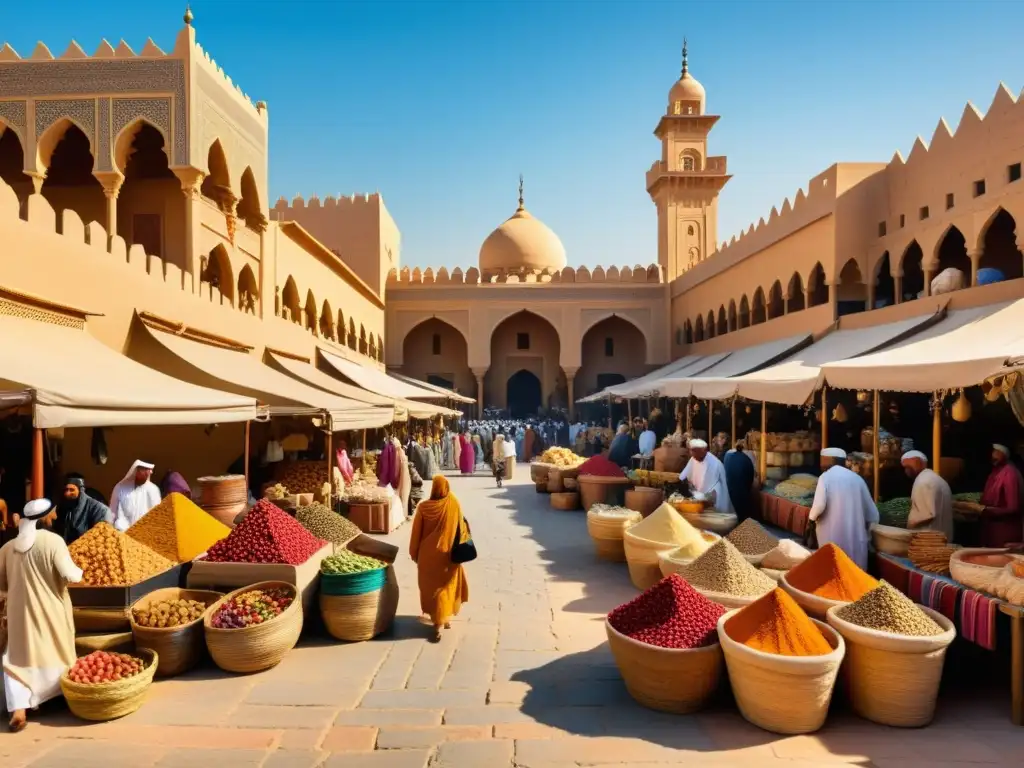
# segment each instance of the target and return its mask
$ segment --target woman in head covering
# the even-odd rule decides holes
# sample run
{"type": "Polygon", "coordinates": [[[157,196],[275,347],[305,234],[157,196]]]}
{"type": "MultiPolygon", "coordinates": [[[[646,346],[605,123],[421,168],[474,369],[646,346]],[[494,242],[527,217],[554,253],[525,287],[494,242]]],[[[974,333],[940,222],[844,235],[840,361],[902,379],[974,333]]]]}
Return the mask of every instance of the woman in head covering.
{"type": "Polygon", "coordinates": [[[36,708],[43,702],[61,695],[60,678],[75,661],[75,632],[70,598],[66,583],[82,581],[83,573],[73,562],[67,547],[61,537],[47,530],[37,530],[37,522],[50,512],[52,505],[48,499],[37,499],[26,504],[18,524],[18,536],[0,548],[0,591],[7,593],[7,646],[3,654],[3,676],[7,710],[11,714],[9,726],[12,731],[20,731],[26,726],[26,710],[36,708]]]}
{"type": "Polygon", "coordinates": [[[497,486],[501,489],[506,470],[506,462],[504,436],[499,432],[495,437],[492,449],[492,467],[497,486]]]}
{"type": "Polygon", "coordinates": [[[476,456],[472,441],[467,430],[460,438],[460,469],[463,474],[473,474],[476,461],[476,456]]]}
{"type": "Polygon", "coordinates": [[[172,471],[165,474],[161,484],[161,491],[164,498],[172,493],[178,493],[191,500],[192,495],[190,486],[181,474],[175,471],[172,471]]]}
{"type": "Polygon", "coordinates": [[[66,477],[62,501],[58,504],[57,519],[59,528],[62,532],[64,541],[67,545],[71,544],[100,522],[113,523],[113,515],[107,506],[89,497],[86,492],[84,480],[79,475],[70,474],[66,477]]]}
{"type": "Polygon", "coordinates": [[[460,544],[470,538],[469,528],[463,517],[459,503],[450,490],[448,481],[441,474],[433,477],[430,498],[420,503],[414,517],[410,540],[410,557],[417,565],[421,609],[424,614],[429,615],[434,628],[434,641],[440,640],[442,628],[449,629],[451,617],[458,615],[461,605],[469,600],[468,583],[462,565],[451,562],[451,550],[457,536],[460,544]]]}

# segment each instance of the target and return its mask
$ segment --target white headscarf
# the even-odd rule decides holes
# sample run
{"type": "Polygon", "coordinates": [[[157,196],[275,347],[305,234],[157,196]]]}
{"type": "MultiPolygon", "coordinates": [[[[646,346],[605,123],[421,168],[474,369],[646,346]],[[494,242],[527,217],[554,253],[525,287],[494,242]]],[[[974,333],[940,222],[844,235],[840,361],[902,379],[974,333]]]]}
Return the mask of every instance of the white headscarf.
{"type": "Polygon", "coordinates": [[[37,522],[48,514],[54,505],[48,499],[42,498],[28,502],[24,507],[18,526],[18,535],[14,544],[15,550],[22,553],[29,551],[35,542],[37,531],[37,522]]]}
{"type": "Polygon", "coordinates": [[[136,460],[125,476],[114,488],[111,494],[110,508],[114,516],[114,527],[122,532],[140,519],[154,506],[160,502],[160,494],[159,489],[152,481],[148,481],[140,486],[136,485],[135,474],[138,469],[145,469],[152,470],[155,465],[140,460],[136,460]]]}

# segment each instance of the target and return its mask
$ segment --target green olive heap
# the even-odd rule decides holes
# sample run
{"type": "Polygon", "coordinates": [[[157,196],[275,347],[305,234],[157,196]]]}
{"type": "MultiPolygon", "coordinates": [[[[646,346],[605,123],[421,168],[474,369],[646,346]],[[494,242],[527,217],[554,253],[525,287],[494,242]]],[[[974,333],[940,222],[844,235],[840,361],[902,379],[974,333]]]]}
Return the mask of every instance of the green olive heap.
{"type": "Polygon", "coordinates": [[[321,574],[341,574],[348,575],[380,569],[386,567],[386,563],[374,558],[357,554],[346,550],[334,555],[325,558],[321,564],[321,574]]]}

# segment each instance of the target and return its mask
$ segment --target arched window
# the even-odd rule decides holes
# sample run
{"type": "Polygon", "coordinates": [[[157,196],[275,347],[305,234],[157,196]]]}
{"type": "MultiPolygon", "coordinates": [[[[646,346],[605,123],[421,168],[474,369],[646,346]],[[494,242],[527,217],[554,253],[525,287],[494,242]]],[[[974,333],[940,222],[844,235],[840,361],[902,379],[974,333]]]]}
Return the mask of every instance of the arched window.
{"type": "Polygon", "coordinates": [[[687,234],[692,237],[695,233],[694,226],[690,225],[689,224],[687,234]]]}
{"type": "Polygon", "coordinates": [[[683,171],[693,171],[695,170],[693,157],[687,156],[683,156],[683,171]]]}

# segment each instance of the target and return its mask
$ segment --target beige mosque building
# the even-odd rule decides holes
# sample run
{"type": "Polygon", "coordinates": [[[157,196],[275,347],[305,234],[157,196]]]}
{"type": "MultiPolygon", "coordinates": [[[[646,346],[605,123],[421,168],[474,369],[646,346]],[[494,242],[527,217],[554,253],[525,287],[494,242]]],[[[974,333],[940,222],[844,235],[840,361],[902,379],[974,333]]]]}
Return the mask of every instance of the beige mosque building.
{"type": "MultiPolygon", "coordinates": [[[[717,229],[718,195],[730,178],[725,156],[712,154],[714,115],[684,53],[681,76],[669,87],[662,115],[651,114],[661,154],[646,173],[646,187],[656,209],[658,251],[649,264],[568,267],[565,249],[520,189],[518,207],[481,244],[476,268],[403,268],[399,230],[378,193],[269,202],[269,107],[247,95],[199,44],[189,12],[171,50],[104,41],[89,53],[72,40],[59,49],[40,43],[31,52],[0,46],[0,332],[7,362],[49,357],[55,369],[1,372],[0,390],[50,393],[51,409],[36,408],[36,423],[61,440],[65,466],[90,467],[101,487],[114,482],[138,454],[190,476],[225,467],[242,449],[243,422],[255,404],[285,413],[316,409],[334,414],[335,431],[430,414],[388,372],[455,389],[478,404],[532,414],[538,407],[563,405],[691,354],[726,352],[826,330],[841,316],[846,327],[863,327],[928,313],[938,306],[977,306],[1022,296],[1024,259],[1017,221],[1024,220],[1024,105],[1001,84],[984,114],[968,103],[954,133],[941,119],[928,143],[919,138],[908,157],[877,163],[836,163],[736,238],[721,243],[717,229]],[[127,399],[107,437],[111,462],[94,468],[89,456],[91,415],[120,398],[127,399]],[[949,265],[962,268],[970,284],[953,294],[929,296],[930,279],[949,265]],[[94,377],[104,383],[95,392],[61,391],[62,382],[94,377]],[[996,267],[1006,280],[979,286],[978,274],[996,267]],[[181,404],[201,400],[213,415],[200,418],[181,404]]],[[[272,434],[274,419],[253,429],[272,434]]]]}

